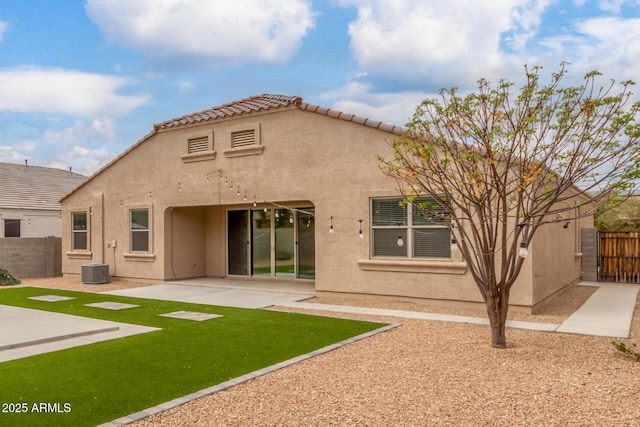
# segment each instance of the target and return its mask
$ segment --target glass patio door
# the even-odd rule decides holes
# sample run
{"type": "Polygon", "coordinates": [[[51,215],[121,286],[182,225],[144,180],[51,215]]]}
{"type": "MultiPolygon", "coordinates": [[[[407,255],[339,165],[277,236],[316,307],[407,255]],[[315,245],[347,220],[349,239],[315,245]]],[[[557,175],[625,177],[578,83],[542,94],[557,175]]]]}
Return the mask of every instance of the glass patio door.
{"type": "Polygon", "coordinates": [[[296,277],[295,248],[295,219],[294,221],[295,212],[288,209],[275,209],[274,218],[275,216],[275,268],[274,275],[278,277],[296,277]]]}
{"type": "Polygon", "coordinates": [[[248,275],[249,248],[250,244],[249,235],[249,212],[245,210],[238,211],[228,211],[228,275],[248,275]]]}
{"type": "Polygon", "coordinates": [[[270,211],[256,210],[251,211],[252,227],[251,233],[252,237],[252,274],[258,276],[271,276],[272,267],[271,246],[272,248],[271,235],[271,218],[270,211]]]}
{"type": "Polygon", "coordinates": [[[273,209],[228,211],[228,275],[234,275],[310,279],[315,279],[315,230],[313,212],[313,208],[306,208],[302,210],[281,209],[273,209]]]}
{"type": "Polygon", "coordinates": [[[313,214],[314,208],[306,208],[301,211],[297,212],[297,270],[297,277],[303,279],[315,279],[315,223],[313,214]]]}

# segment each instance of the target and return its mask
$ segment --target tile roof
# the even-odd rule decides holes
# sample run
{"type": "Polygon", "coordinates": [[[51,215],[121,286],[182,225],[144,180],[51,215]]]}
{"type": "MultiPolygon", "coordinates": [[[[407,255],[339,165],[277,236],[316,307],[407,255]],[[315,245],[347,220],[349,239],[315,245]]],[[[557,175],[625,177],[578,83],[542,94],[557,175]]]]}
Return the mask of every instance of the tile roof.
{"type": "Polygon", "coordinates": [[[60,210],[61,206],[59,202],[60,197],[86,180],[84,176],[64,170],[20,164],[0,163],[0,209],[26,209],[49,210],[60,210]]]}
{"type": "Polygon", "coordinates": [[[343,120],[348,121],[400,135],[406,132],[404,128],[397,126],[330,109],[303,102],[302,97],[271,94],[264,94],[236,101],[199,112],[186,115],[153,125],[155,130],[164,129],[237,115],[253,112],[291,106],[296,106],[302,110],[316,113],[343,120]]]}
{"type": "Polygon", "coordinates": [[[199,112],[186,115],[153,125],[155,129],[162,129],[199,122],[252,112],[282,107],[286,107],[290,105],[299,105],[303,98],[292,96],[263,94],[263,95],[251,97],[229,103],[199,112]]]}
{"type": "MultiPolygon", "coordinates": [[[[243,114],[293,106],[303,111],[311,112],[377,129],[397,135],[402,135],[406,132],[406,128],[373,120],[304,102],[300,96],[290,96],[274,94],[263,94],[257,96],[253,96],[198,112],[189,114],[159,123],[153,125],[153,130],[107,164],[93,174],[87,181],[100,174],[134,149],[159,131],[202,122],[243,114]]],[[[72,189],[61,197],[61,201],[65,199],[85,184],[84,183],[72,189]]]]}

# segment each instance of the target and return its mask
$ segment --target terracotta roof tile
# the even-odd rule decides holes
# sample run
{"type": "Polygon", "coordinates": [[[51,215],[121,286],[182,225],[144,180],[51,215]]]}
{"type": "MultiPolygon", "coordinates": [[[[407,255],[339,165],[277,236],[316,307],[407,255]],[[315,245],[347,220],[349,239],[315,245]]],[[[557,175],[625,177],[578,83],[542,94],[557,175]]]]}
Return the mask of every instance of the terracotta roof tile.
{"type": "Polygon", "coordinates": [[[251,97],[229,103],[203,111],[190,114],[153,125],[155,129],[163,129],[201,121],[205,121],[224,117],[274,108],[285,107],[292,105],[299,105],[301,102],[301,98],[293,96],[263,94],[263,95],[251,97]]]}
{"type": "Polygon", "coordinates": [[[255,96],[232,102],[206,110],[186,115],[163,122],[154,125],[154,130],[158,130],[205,121],[264,110],[295,105],[302,110],[312,112],[378,129],[395,134],[401,134],[405,132],[404,128],[377,121],[373,121],[366,118],[319,106],[302,102],[302,98],[295,96],[268,94],[255,96]]]}

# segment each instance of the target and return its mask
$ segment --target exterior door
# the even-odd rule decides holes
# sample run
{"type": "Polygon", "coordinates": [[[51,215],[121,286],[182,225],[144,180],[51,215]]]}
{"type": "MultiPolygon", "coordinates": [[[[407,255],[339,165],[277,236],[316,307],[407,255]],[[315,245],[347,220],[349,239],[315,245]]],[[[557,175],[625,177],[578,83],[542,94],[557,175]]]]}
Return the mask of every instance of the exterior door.
{"type": "Polygon", "coordinates": [[[270,210],[253,210],[251,213],[251,225],[252,267],[252,274],[256,276],[271,276],[272,267],[271,246],[272,248],[271,217],[270,210]]]}
{"type": "Polygon", "coordinates": [[[275,268],[274,275],[278,277],[296,277],[295,229],[295,211],[287,209],[275,209],[274,215],[275,219],[275,253],[273,254],[275,258],[275,268]]]}
{"type": "Polygon", "coordinates": [[[298,210],[279,208],[275,209],[228,211],[228,275],[234,275],[310,279],[315,279],[315,232],[313,208],[298,210]]]}
{"type": "Polygon", "coordinates": [[[249,247],[250,243],[249,236],[249,212],[244,209],[239,211],[228,211],[228,275],[249,275],[249,247]]]}
{"type": "Polygon", "coordinates": [[[297,239],[296,243],[297,249],[297,254],[296,258],[297,264],[297,277],[301,279],[315,279],[315,223],[313,214],[314,208],[306,208],[297,212],[297,239]]]}

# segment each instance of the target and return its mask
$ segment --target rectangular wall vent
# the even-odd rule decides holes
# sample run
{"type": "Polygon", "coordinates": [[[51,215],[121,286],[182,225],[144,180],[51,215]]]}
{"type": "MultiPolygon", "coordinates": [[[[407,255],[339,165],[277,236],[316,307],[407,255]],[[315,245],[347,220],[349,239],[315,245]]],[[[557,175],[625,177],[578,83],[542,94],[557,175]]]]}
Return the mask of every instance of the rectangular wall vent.
{"type": "Polygon", "coordinates": [[[256,144],[255,129],[250,129],[248,130],[239,131],[231,133],[231,147],[236,148],[248,146],[256,144]]]}
{"type": "Polygon", "coordinates": [[[209,140],[207,136],[203,136],[205,137],[193,138],[188,140],[188,154],[191,154],[205,152],[209,150],[209,140]]]}

